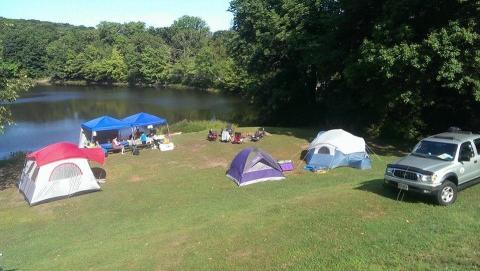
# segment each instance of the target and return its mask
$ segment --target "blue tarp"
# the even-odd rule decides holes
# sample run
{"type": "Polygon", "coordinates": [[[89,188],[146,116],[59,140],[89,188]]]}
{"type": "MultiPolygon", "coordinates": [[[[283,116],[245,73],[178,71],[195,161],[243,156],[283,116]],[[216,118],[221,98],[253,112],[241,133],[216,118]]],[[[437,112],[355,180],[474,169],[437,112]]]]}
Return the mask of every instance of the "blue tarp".
{"type": "Polygon", "coordinates": [[[338,167],[351,167],[361,169],[371,169],[371,161],[367,153],[362,152],[349,154],[347,155],[337,150],[334,155],[327,154],[315,153],[315,149],[310,149],[305,158],[307,164],[304,168],[308,170],[330,169],[338,167]]]}
{"type": "Polygon", "coordinates": [[[141,112],[122,119],[122,121],[133,127],[147,126],[150,125],[163,125],[167,124],[167,120],[150,114],[141,112]]]}
{"type": "Polygon", "coordinates": [[[90,131],[101,131],[114,130],[118,130],[124,128],[130,127],[129,124],[122,121],[109,116],[104,116],[97,118],[84,123],[80,126],[84,129],[90,131]]]}

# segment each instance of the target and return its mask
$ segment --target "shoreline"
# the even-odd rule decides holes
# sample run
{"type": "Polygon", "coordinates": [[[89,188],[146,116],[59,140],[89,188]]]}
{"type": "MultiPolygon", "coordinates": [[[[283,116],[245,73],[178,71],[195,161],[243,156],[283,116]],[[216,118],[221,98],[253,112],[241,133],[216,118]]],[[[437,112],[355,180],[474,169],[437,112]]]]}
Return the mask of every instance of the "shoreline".
{"type": "Polygon", "coordinates": [[[117,87],[127,87],[150,88],[157,88],[155,89],[169,88],[181,90],[187,90],[202,91],[215,94],[223,92],[219,89],[210,88],[204,89],[196,87],[179,84],[157,84],[153,85],[149,84],[143,84],[131,85],[125,82],[104,83],[96,82],[92,82],[84,80],[52,80],[49,78],[41,78],[39,79],[34,79],[35,86],[94,86],[117,87]]]}

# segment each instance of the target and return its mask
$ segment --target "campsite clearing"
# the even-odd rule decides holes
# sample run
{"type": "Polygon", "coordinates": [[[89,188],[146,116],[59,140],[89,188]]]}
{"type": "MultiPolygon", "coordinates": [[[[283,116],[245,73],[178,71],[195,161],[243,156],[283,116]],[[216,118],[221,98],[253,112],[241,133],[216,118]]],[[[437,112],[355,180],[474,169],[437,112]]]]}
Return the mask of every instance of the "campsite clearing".
{"type": "Polygon", "coordinates": [[[434,206],[433,201],[407,193],[401,202],[396,200],[397,194],[383,189],[382,182],[385,165],[397,158],[388,154],[372,158],[372,170],[362,171],[350,168],[338,168],[323,174],[314,174],[302,169],[304,163],[299,164],[300,152],[316,134],[314,130],[267,129],[272,135],[259,142],[239,145],[205,141],[206,132],[184,134],[174,137],[175,151],[142,150],[139,156],[127,155],[110,155],[106,162],[107,181],[102,185],[102,191],[37,206],[30,208],[16,188],[0,191],[0,252],[4,254],[0,259],[0,270],[268,270],[440,270],[478,270],[480,266],[480,211],[480,185],[464,190],[456,205],[447,207],[434,206]],[[228,165],[238,151],[250,145],[257,145],[277,159],[293,159],[296,170],[286,174],[286,179],[278,182],[264,182],[240,188],[224,175],[228,165]]]}

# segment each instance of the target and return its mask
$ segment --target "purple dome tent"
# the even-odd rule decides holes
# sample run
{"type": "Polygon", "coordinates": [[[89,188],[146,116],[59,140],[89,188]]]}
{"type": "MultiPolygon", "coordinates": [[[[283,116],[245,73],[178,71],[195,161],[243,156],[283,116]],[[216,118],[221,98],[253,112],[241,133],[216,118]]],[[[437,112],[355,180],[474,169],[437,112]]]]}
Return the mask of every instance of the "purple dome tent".
{"type": "Polygon", "coordinates": [[[258,149],[250,147],[239,152],[233,160],[227,173],[227,176],[237,183],[237,185],[242,186],[264,181],[275,180],[282,180],[285,178],[279,165],[270,155],[258,149]]]}

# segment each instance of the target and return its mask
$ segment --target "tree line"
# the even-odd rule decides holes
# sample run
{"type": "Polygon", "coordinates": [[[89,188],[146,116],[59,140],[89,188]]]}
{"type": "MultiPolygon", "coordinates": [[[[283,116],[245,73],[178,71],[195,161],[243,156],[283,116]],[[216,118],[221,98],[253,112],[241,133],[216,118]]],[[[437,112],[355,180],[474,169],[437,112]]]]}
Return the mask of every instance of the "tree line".
{"type": "Polygon", "coordinates": [[[181,84],[203,88],[211,87],[238,94],[257,106],[262,124],[279,125],[340,127],[373,135],[412,139],[423,135],[445,130],[449,125],[477,131],[480,124],[480,2],[459,0],[438,1],[423,0],[232,0],[229,8],[234,17],[232,30],[211,33],[203,19],[186,16],[180,18],[169,27],[159,28],[147,27],[142,23],[121,24],[104,22],[93,28],[82,27],[44,22],[0,19],[1,56],[4,62],[17,67],[31,77],[47,76],[60,80],[85,80],[93,82],[127,82],[131,84],[181,84]]]}
{"type": "Polygon", "coordinates": [[[228,55],[224,40],[230,35],[228,31],[211,33],[208,26],[200,17],[184,16],[177,20],[169,27],[158,28],[148,27],[142,22],[119,23],[101,22],[96,28],[29,20],[0,19],[0,30],[1,54],[4,62],[15,65],[25,71],[30,78],[50,78],[57,81],[74,80],[84,80],[91,83],[127,83],[134,85],[181,84],[201,88],[215,88],[228,89],[228,83],[235,74],[233,68],[233,59],[228,55]]]}

